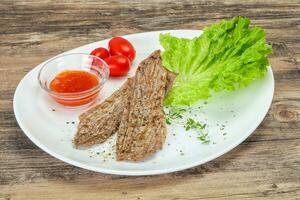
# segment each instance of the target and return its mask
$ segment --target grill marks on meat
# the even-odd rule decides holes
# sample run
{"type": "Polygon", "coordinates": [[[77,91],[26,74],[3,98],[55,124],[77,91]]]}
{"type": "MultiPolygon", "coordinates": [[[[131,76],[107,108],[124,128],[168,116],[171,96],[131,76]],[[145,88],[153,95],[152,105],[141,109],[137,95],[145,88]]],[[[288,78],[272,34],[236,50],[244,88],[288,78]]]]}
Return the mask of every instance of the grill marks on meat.
{"type": "Polygon", "coordinates": [[[139,65],[135,76],[127,80],[120,89],[113,93],[107,100],[83,113],[79,116],[80,121],[77,132],[73,141],[76,146],[91,146],[91,145],[105,142],[113,133],[118,132],[117,145],[117,160],[142,160],[156,152],[157,150],[161,149],[165,140],[166,132],[165,122],[162,105],[164,96],[172,86],[174,80],[176,76],[171,72],[167,71],[161,64],[160,50],[153,53],[139,65]]]}
{"type": "Polygon", "coordinates": [[[123,85],[120,89],[115,92],[107,99],[99,105],[95,106],[79,116],[80,121],[77,132],[73,141],[76,146],[90,146],[96,144],[105,142],[111,135],[117,131],[120,123],[121,118],[124,108],[124,101],[126,101],[127,95],[126,95],[130,85],[131,77],[123,85]]]}
{"type": "Polygon", "coordinates": [[[130,85],[131,90],[129,92],[130,100],[127,101],[122,117],[118,133],[117,144],[117,160],[130,160],[134,161],[143,160],[162,148],[166,135],[166,128],[163,110],[163,101],[166,91],[170,87],[167,87],[168,73],[161,64],[160,52],[156,51],[147,59],[141,63],[130,85]]]}

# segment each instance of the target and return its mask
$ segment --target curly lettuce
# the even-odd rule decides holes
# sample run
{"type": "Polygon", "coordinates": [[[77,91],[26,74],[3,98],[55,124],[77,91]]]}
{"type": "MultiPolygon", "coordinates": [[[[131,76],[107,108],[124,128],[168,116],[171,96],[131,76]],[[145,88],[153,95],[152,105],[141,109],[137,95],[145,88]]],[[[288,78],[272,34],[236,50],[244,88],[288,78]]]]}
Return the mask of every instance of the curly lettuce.
{"type": "Polygon", "coordinates": [[[272,53],[272,47],[266,43],[265,34],[264,30],[259,27],[249,28],[250,21],[248,18],[240,17],[235,17],[230,20],[223,20],[219,23],[205,28],[202,35],[192,39],[178,38],[174,37],[169,34],[160,34],[160,43],[163,47],[162,59],[164,67],[177,74],[172,88],[164,100],[165,105],[170,106],[192,105],[198,101],[206,99],[210,97],[212,93],[227,90],[235,90],[248,85],[256,79],[264,76],[267,70],[268,62],[267,56],[272,53]]]}

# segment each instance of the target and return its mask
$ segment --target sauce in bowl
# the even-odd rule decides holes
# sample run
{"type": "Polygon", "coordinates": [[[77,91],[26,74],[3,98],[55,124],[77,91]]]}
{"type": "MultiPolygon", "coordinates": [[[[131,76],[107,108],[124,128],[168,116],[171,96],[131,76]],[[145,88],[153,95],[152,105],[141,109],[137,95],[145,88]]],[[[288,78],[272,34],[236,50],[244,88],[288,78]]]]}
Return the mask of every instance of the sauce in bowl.
{"type": "Polygon", "coordinates": [[[109,66],[101,59],[95,56],[83,53],[69,53],[71,54],[66,54],[55,57],[44,63],[38,73],[38,81],[41,88],[52,98],[57,102],[66,108],[75,109],[81,109],[89,106],[96,101],[98,95],[109,77],[109,66]]]}
{"type": "Polygon", "coordinates": [[[60,93],[66,93],[81,92],[92,88],[98,85],[99,84],[99,80],[97,76],[89,72],[88,72],[81,70],[66,70],[56,75],[54,79],[51,81],[50,85],[50,89],[53,91],[60,93]]]}
{"type": "MultiPolygon", "coordinates": [[[[69,94],[87,91],[99,85],[100,81],[98,77],[94,74],[83,70],[66,70],[57,74],[54,78],[50,83],[49,88],[53,91],[59,93],[69,93],[69,94]]],[[[97,97],[98,93],[96,93],[89,96],[83,98],[70,100],[66,100],[59,98],[54,98],[57,102],[67,106],[78,106],[86,104],[92,101],[97,97]]]]}

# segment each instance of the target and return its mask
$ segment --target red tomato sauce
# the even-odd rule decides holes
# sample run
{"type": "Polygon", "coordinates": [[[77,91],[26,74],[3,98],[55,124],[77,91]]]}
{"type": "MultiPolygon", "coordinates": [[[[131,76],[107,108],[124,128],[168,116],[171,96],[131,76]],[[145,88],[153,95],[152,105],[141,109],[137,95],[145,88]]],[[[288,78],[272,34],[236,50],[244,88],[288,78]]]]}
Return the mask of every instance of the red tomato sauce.
{"type": "MultiPolygon", "coordinates": [[[[98,85],[99,84],[99,80],[97,76],[91,73],[81,70],[66,70],[56,75],[54,79],[50,82],[50,89],[55,92],[60,93],[71,93],[82,92],[90,89],[98,85]]],[[[98,96],[98,93],[93,93],[89,96],[85,96],[84,98],[65,99],[59,98],[54,98],[57,102],[67,106],[78,106],[83,105],[92,101],[98,96]]]]}
{"type": "Polygon", "coordinates": [[[60,93],[72,93],[85,91],[94,87],[98,85],[99,81],[97,76],[91,73],[85,71],[77,70],[66,70],[56,75],[54,79],[51,81],[50,85],[50,89],[53,91],[60,93]]]}

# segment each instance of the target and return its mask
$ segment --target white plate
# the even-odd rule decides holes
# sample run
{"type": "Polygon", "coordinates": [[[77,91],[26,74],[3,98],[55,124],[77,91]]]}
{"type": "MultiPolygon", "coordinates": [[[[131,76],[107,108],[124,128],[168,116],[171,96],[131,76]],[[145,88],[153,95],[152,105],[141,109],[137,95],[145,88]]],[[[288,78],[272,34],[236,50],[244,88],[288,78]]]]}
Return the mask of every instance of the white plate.
{"type": "MultiPolygon", "coordinates": [[[[207,130],[212,141],[210,144],[203,144],[196,138],[197,134],[192,131],[187,132],[181,127],[173,124],[168,127],[168,135],[163,150],[158,152],[152,158],[145,161],[136,163],[130,162],[117,162],[114,158],[114,146],[115,136],[105,143],[93,147],[89,149],[75,149],[72,145],[72,139],[76,131],[76,126],[78,122],[78,116],[83,110],[71,111],[65,109],[51,100],[41,89],[38,84],[37,78],[37,74],[41,64],[28,73],[19,84],[14,95],[14,110],[17,121],[24,132],[35,144],[48,153],[57,158],[70,164],[86,169],[104,173],[126,175],[144,175],[159,174],[177,171],[185,169],[202,164],[218,157],[224,154],[235,147],[247,138],[258,126],[265,116],[270,106],[272,100],[274,89],[274,80],[271,68],[269,68],[266,76],[262,79],[256,81],[248,87],[232,92],[223,92],[213,96],[207,104],[201,103],[195,107],[201,106],[201,108],[192,111],[197,112],[199,119],[208,125],[207,130]]],[[[198,30],[169,30],[163,31],[142,33],[123,36],[133,43],[137,52],[137,56],[129,75],[130,77],[134,74],[139,62],[145,58],[152,52],[160,47],[158,38],[160,33],[170,32],[173,36],[191,38],[202,33],[198,30]]],[[[117,79],[109,80],[103,89],[99,101],[105,99],[125,81],[126,77],[117,79]]],[[[106,47],[109,40],[92,43],[72,50],[64,53],[79,52],[89,53],[95,48],[101,46],[106,47]]]]}

